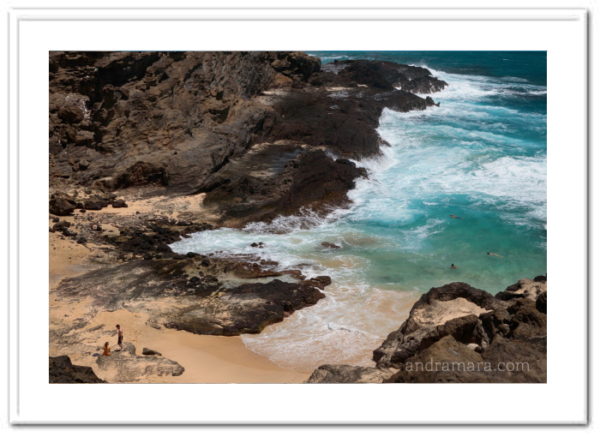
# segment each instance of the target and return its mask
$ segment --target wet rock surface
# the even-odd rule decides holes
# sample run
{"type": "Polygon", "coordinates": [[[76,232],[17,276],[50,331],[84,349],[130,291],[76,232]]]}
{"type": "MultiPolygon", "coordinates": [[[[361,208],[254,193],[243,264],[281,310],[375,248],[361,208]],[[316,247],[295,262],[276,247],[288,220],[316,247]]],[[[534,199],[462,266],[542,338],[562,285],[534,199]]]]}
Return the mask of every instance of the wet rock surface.
{"type": "Polygon", "coordinates": [[[322,366],[314,371],[307,382],[376,382],[397,383],[420,382],[426,383],[455,382],[498,382],[539,383],[546,382],[546,322],[545,305],[547,297],[546,277],[536,277],[535,280],[524,279],[495,296],[464,283],[453,283],[432,289],[421,297],[411,310],[408,318],[399,329],[389,334],[383,344],[373,352],[374,367],[322,366]],[[370,380],[373,375],[382,381],[370,380]]]}

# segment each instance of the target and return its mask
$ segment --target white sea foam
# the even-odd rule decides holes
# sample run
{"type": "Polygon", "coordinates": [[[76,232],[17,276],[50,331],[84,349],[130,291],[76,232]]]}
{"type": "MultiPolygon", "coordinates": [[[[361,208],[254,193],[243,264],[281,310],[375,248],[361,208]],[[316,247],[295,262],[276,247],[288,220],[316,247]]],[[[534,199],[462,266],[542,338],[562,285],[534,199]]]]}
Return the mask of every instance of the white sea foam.
{"type": "Polygon", "coordinates": [[[441,91],[434,94],[435,99],[445,99],[467,101],[476,101],[488,97],[497,95],[518,96],[545,95],[547,91],[545,86],[528,83],[526,80],[518,78],[512,78],[508,81],[507,78],[494,78],[486,76],[473,75],[455,74],[433,69],[422,64],[421,66],[430,70],[432,75],[447,82],[448,86],[441,91]]]}
{"type": "Polygon", "coordinates": [[[378,288],[369,283],[366,274],[371,260],[346,249],[393,249],[400,243],[403,250],[418,252],[429,238],[443,231],[447,220],[428,217],[411,226],[416,218],[423,217],[427,208],[445,204],[455,195],[469,196],[473,204],[485,209],[496,208],[505,219],[521,226],[537,226],[545,221],[546,189],[546,159],[543,153],[533,156],[520,153],[539,146],[512,133],[514,125],[526,121],[532,130],[545,130],[545,115],[527,113],[490,103],[488,97],[500,95],[543,94],[545,89],[514,78],[492,79],[488,77],[451,74],[433,70],[433,74],[450,83],[447,89],[434,95],[442,106],[404,113],[385,110],[380,120],[379,134],[392,146],[382,148],[382,154],[356,163],[368,170],[369,178],[356,181],[356,187],[348,193],[352,206],[334,211],[324,218],[307,209],[298,216],[277,218],[270,223],[251,223],[243,229],[220,229],[198,233],[171,246],[178,252],[221,253],[230,255],[251,254],[280,263],[283,268],[299,266],[307,276],[330,275],[334,283],[325,289],[326,298],[315,305],[296,312],[282,322],[269,326],[260,334],[242,336],[244,343],[252,350],[285,367],[308,371],[324,363],[345,363],[370,365],[371,351],[378,346],[388,333],[400,325],[417,296],[411,293],[378,288]],[[396,236],[364,234],[354,223],[388,223],[396,236]],[[342,250],[329,250],[321,246],[323,240],[342,246],[342,250]],[[264,248],[251,247],[252,242],[264,242],[264,248]]]}

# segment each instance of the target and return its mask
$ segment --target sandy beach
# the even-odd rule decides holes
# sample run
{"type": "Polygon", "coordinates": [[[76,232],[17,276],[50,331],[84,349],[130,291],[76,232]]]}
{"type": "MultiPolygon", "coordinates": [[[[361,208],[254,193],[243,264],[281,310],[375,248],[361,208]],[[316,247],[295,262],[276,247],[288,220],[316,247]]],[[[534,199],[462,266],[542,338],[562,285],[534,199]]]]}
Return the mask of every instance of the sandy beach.
{"type": "MultiPolygon", "coordinates": [[[[101,311],[89,318],[96,310],[89,299],[76,303],[59,297],[55,290],[62,279],[77,276],[101,267],[103,263],[111,263],[111,253],[102,251],[102,246],[91,244],[81,245],[57,233],[49,233],[50,266],[49,283],[51,291],[49,296],[50,326],[53,330],[66,329],[69,335],[75,334],[82,343],[74,350],[72,346],[66,347],[51,342],[49,346],[51,356],[68,354],[74,364],[92,367],[98,376],[111,383],[111,375],[98,368],[93,350],[99,353],[104,342],[109,341],[113,350],[116,346],[116,335],[108,336],[101,330],[92,328],[100,326],[113,330],[117,322],[125,330],[125,342],[134,343],[139,355],[144,347],[158,351],[164,356],[179,363],[185,370],[181,376],[150,376],[143,382],[156,383],[300,383],[306,380],[310,374],[281,368],[262,356],[248,350],[239,336],[233,337],[202,335],[167,328],[157,329],[147,325],[148,315],[123,309],[115,311],[101,311]],[[77,330],[77,321],[87,320],[86,326],[77,330]]],[[[198,213],[199,195],[170,201],[162,199],[137,201],[129,201],[130,207],[121,209],[109,207],[102,210],[86,212],[87,218],[103,215],[133,216],[137,214],[164,213],[172,217],[187,213],[198,213]]],[[[82,213],[62,219],[73,223],[82,219],[82,213]]],[[[109,234],[119,231],[103,224],[103,232],[109,234]]]]}

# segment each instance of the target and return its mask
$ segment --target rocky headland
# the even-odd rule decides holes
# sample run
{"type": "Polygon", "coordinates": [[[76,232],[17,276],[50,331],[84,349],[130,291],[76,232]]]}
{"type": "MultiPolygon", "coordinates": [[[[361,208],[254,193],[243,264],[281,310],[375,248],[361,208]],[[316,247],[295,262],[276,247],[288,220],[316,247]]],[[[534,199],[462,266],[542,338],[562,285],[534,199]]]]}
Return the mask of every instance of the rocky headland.
{"type": "MultiPolygon", "coordinates": [[[[423,110],[435,104],[434,99],[416,95],[436,93],[447,85],[424,68],[379,61],[341,61],[322,66],[318,59],[299,52],[50,52],[49,210],[50,260],[50,355],[67,356],[76,363],[89,366],[106,382],[177,381],[187,369],[169,356],[136,354],[134,344],[105,358],[100,341],[115,336],[114,319],[127,317],[137,325],[140,338],[148,339],[145,329],[227,337],[260,332],[266,327],[325,298],[329,277],[306,278],[299,267],[290,270],[252,256],[225,257],[221,255],[175,254],[168,245],[191,233],[222,226],[241,227],[256,221],[270,221],[281,215],[324,214],[350,203],[347,194],[366,173],[355,161],[378,155],[386,145],[376,131],[384,107],[399,111],[423,110]]],[[[440,329],[442,316],[414,316],[431,304],[418,301],[409,320],[375,352],[376,367],[367,369],[347,368],[342,379],[401,382],[404,377],[388,370],[443,341],[480,355],[516,347],[517,340],[534,348],[520,336],[531,322],[533,309],[544,316],[525,296],[477,298],[470,290],[455,298],[437,297],[433,301],[465,303],[467,323],[446,320],[440,329]],[[454,335],[471,322],[472,336],[454,335]]],[[[323,382],[341,370],[340,366],[317,369],[310,382],[323,382]]],[[[472,289],[465,285],[449,284],[450,289],[472,289]]]]}

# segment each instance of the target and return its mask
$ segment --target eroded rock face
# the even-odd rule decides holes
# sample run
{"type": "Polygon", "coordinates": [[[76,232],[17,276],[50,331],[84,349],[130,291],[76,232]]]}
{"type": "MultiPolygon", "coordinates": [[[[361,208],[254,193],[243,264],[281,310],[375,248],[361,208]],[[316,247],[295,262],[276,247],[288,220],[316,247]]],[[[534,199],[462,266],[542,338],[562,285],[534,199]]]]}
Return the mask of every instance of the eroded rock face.
{"type": "Polygon", "coordinates": [[[152,354],[136,355],[135,345],[129,343],[125,343],[121,351],[118,350],[112,351],[110,356],[101,355],[97,358],[96,363],[101,371],[110,375],[113,382],[132,382],[141,381],[151,376],[177,376],[182,375],[185,369],[176,362],[167,358],[163,357],[159,354],[152,354]]]}
{"type": "Polygon", "coordinates": [[[69,357],[65,355],[66,356],[49,357],[49,383],[104,383],[105,381],[97,377],[91,367],[83,366],[73,365],[69,357]]]}
{"type": "Polygon", "coordinates": [[[370,375],[382,376],[377,371],[383,372],[383,382],[546,382],[546,304],[547,296],[546,277],[536,277],[533,281],[525,279],[496,296],[462,283],[454,283],[432,289],[421,297],[413,307],[408,318],[399,329],[389,334],[384,342],[372,355],[377,367],[372,368],[356,367],[322,366],[313,373],[308,382],[361,382],[370,375]]]}

